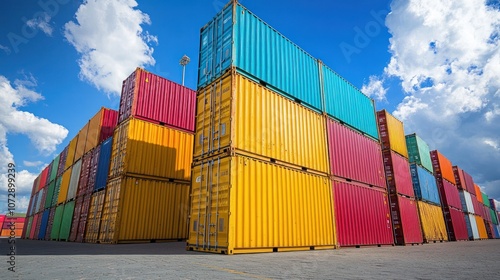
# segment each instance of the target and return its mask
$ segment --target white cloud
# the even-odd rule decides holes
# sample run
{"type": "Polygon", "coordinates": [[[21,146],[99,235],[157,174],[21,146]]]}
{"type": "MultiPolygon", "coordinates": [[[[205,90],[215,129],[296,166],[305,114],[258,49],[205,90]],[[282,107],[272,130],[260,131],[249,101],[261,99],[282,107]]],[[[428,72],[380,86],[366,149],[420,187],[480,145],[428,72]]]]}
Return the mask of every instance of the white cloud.
{"type": "Polygon", "coordinates": [[[387,90],[383,85],[384,80],[376,76],[370,76],[368,85],[363,85],[361,89],[362,92],[366,95],[375,99],[376,100],[381,101],[386,100],[386,96],[387,90]]]}
{"type": "MultiPolygon", "coordinates": [[[[459,165],[473,175],[476,181],[485,185],[500,180],[500,151],[497,139],[500,139],[500,108],[500,78],[500,11],[496,8],[488,6],[484,0],[459,0],[455,1],[439,0],[393,0],[391,4],[391,12],[386,19],[386,24],[391,34],[389,50],[392,56],[382,76],[399,79],[405,95],[393,115],[404,121],[408,133],[416,132],[429,143],[432,149],[439,149],[455,164],[459,165]]],[[[500,200],[500,191],[495,191],[496,198],[500,200]]],[[[487,191],[494,191],[492,186],[487,191]]]]}
{"type": "Polygon", "coordinates": [[[10,54],[11,52],[10,48],[6,47],[7,46],[0,45],[0,50],[3,50],[6,54],[10,54]]]}
{"type": "Polygon", "coordinates": [[[33,161],[35,162],[29,161],[23,161],[24,166],[29,167],[36,167],[41,165],[44,163],[41,161],[33,161]]]}
{"type": "Polygon", "coordinates": [[[157,43],[158,39],[147,32],[143,32],[142,24],[151,24],[149,16],[141,11],[135,8],[138,4],[133,0],[106,1],[86,0],[79,8],[76,13],[76,22],[71,21],[65,24],[64,33],[66,38],[75,48],[81,56],[78,62],[80,67],[80,78],[89,82],[99,89],[109,93],[120,95],[122,81],[139,66],[154,65],[155,61],[152,55],[154,50],[148,43],[157,43]]]}
{"type": "Polygon", "coordinates": [[[53,29],[50,24],[50,20],[51,18],[47,13],[43,13],[38,17],[31,19],[26,22],[27,26],[31,27],[33,29],[38,29],[42,31],[47,35],[52,36],[53,29]]]}

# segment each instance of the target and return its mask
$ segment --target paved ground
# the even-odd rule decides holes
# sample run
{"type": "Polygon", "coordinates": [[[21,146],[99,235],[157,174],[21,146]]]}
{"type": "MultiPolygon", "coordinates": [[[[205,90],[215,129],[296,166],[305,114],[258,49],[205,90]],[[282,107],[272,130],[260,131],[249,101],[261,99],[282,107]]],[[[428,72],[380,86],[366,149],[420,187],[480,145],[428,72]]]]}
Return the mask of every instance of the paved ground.
{"type": "Polygon", "coordinates": [[[0,239],[0,259],[1,275],[0,279],[499,279],[500,271],[500,240],[491,240],[468,242],[454,242],[402,247],[383,247],[345,248],[337,250],[239,255],[229,256],[185,251],[185,242],[165,243],[107,245],[41,241],[17,240],[16,273],[7,270],[8,266],[7,260],[8,246],[6,239],[0,239]]]}

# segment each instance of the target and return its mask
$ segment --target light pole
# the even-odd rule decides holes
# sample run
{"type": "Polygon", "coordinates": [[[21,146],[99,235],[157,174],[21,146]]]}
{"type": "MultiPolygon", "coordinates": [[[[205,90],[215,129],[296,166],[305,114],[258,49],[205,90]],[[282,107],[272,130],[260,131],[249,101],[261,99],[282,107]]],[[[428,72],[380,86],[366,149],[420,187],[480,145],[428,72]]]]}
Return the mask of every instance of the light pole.
{"type": "Polygon", "coordinates": [[[185,69],[186,65],[190,62],[190,58],[186,55],[185,55],[181,58],[180,62],[180,66],[181,64],[183,68],[182,80],[182,84],[184,87],[185,73],[185,69]]]}

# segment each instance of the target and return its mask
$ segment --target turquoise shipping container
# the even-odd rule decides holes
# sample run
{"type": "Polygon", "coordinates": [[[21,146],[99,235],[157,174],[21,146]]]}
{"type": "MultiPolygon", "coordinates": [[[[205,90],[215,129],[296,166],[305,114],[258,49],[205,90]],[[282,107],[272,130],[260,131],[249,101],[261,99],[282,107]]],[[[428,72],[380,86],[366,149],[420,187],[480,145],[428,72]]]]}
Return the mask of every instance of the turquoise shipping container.
{"type": "Polygon", "coordinates": [[[428,144],[417,135],[415,134],[406,135],[406,144],[407,144],[409,163],[416,163],[424,168],[428,171],[432,173],[433,171],[433,167],[430,155],[430,150],[428,144]]]}
{"type": "Polygon", "coordinates": [[[415,195],[419,200],[423,200],[431,203],[436,205],[440,205],[440,198],[436,180],[432,173],[431,173],[418,165],[414,164],[410,164],[410,168],[415,195]]]}

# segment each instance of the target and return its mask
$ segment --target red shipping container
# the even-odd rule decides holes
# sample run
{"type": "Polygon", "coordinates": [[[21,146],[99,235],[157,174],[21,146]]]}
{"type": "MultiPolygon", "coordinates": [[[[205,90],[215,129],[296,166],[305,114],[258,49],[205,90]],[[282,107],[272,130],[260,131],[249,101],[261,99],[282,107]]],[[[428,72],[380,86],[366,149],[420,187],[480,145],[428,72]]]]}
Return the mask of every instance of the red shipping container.
{"type": "Polygon", "coordinates": [[[118,111],[112,110],[113,109],[102,108],[104,109],[103,114],[101,121],[101,129],[98,143],[100,143],[112,136],[113,136],[114,130],[116,128],[118,120],[118,111]]]}
{"type": "Polygon", "coordinates": [[[395,242],[397,245],[416,244],[423,243],[423,237],[421,229],[420,220],[416,202],[414,198],[410,198],[395,194],[391,194],[390,197],[391,214],[395,238],[395,242]]]}
{"type": "Polygon", "coordinates": [[[489,222],[491,223],[492,221],[490,210],[491,209],[487,206],[485,205],[481,205],[483,206],[483,211],[484,219],[489,222]]]}
{"type": "Polygon", "coordinates": [[[471,193],[472,202],[474,207],[474,214],[478,215],[479,216],[483,217],[483,212],[484,210],[481,204],[477,199],[476,195],[471,193]]]}
{"type": "Polygon", "coordinates": [[[118,124],[120,124],[131,116],[148,121],[177,128],[191,132],[194,132],[195,120],[196,91],[190,89],[139,68],[137,68],[123,83],[120,103],[118,124]]]}
{"type": "Polygon", "coordinates": [[[415,197],[412,181],[408,160],[402,156],[391,150],[383,151],[383,159],[384,163],[385,173],[387,180],[388,190],[390,194],[395,194],[397,193],[411,197],[415,197]]]}
{"type": "Polygon", "coordinates": [[[55,214],[55,207],[51,207],[53,208],[50,208],[50,212],[48,221],[45,235],[44,240],[51,240],[51,238],[50,237],[53,225],[54,218],[55,214]]]}
{"type": "Polygon", "coordinates": [[[451,183],[446,180],[440,179],[438,179],[437,182],[441,199],[442,205],[445,206],[449,206],[462,210],[462,206],[459,194],[458,189],[455,185],[451,183]]]}
{"type": "Polygon", "coordinates": [[[90,207],[91,197],[91,193],[90,193],[83,197],[83,202],[80,213],[80,217],[79,221],[78,230],[76,238],[76,242],[83,242],[85,234],[86,227],[89,209],[90,207]]]}
{"type": "Polygon", "coordinates": [[[40,180],[38,187],[38,191],[39,190],[46,186],[48,174],[49,169],[49,165],[46,167],[45,167],[41,173],[40,180]]]}
{"type": "Polygon", "coordinates": [[[6,217],[6,215],[0,214],[0,229],[3,229],[4,222],[6,217]]]}
{"type": "Polygon", "coordinates": [[[463,175],[465,183],[466,188],[468,192],[472,194],[475,193],[475,184],[472,176],[469,174],[464,170],[462,170],[463,175]]]}
{"type": "MultiPolygon", "coordinates": [[[[41,227],[42,218],[43,214],[43,211],[37,214],[38,217],[36,222],[36,226],[34,234],[33,239],[38,239],[39,232],[41,227]]],[[[35,224],[32,225],[32,226],[33,227],[35,224]]]]}
{"type": "Polygon", "coordinates": [[[92,152],[92,156],[89,168],[89,175],[87,184],[87,188],[85,192],[87,194],[91,194],[93,191],[96,183],[96,179],[97,171],[100,155],[101,148],[101,144],[100,143],[92,152]]]}
{"type": "Polygon", "coordinates": [[[465,178],[462,169],[457,166],[453,166],[453,173],[454,171],[455,180],[457,188],[461,189],[462,190],[467,189],[466,187],[465,178]]]}
{"type": "Polygon", "coordinates": [[[464,214],[462,211],[455,209],[446,207],[443,211],[448,233],[448,237],[450,241],[469,240],[469,236],[468,234],[467,227],[464,214]]]}
{"type": "Polygon", "coordinates": [[[57,174],[55,175],[59,176],[63,176],[62,175],[65,170],[66,159],[68,154],[68,150],[69,148],[67,145],[64,150],[60,153],[59,161],[57,174]]]}
{"type": "Polygon", "coordinates": [[[83,197],[81,196],[76,198],[71,227],[70,232],[70,236],[68,240],[68,241],[75,242],[77,237],[78,232],[79,222],[81,211],[83,203],[83,197]]]}
{"type": "Polygon", "coordinates": [[[77,197],[82,196],[88,193],[88,180],[90,176],[90,170],[93,153],[93,150],[91,150],[83,156],[82,161],[80,175],[77,190],[77,197]]]}
{"type": "Polygon", "coordinates": [[[387,189],[380,143],[369,138],[329,118],[327,124],[328,133],[329,153],[331,164],[331,173],[335,176],[360,182],[384,189],[387,189]]]}
{"type": "Polygon", "coordinates": [[[369,187],[342,181],[334,181],[333,186],[337,233],[338,244],[341,246],[353,246],[394,244],[392,226],[389,210],[387,191],[377,188],[371,188],[369,187]]]}
{"type": "Polygon", "coordinates": [[[37,226],[36,225],[38,224],[39,214],[35,214],[33,217],[32,224],[29,236],[30,239],[34,239],[37,226]]]}

